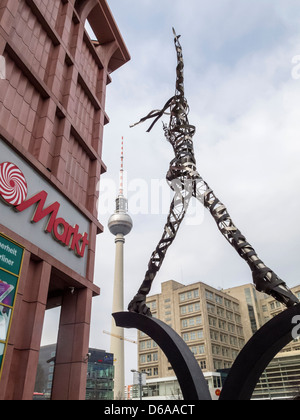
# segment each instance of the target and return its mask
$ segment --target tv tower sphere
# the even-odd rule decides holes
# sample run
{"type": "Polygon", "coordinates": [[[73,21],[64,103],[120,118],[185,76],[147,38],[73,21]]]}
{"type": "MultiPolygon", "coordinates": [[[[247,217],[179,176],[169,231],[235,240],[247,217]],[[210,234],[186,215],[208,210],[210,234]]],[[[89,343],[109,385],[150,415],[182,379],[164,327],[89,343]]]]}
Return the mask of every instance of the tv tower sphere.
{"type": "Polygon", "coordinates": [[[123,195],[119,195],[116,200],[116,210],[114,214],[110,217],[108,223],[108,227],[111,233],[116,236],[120,234],[125,236],[131,232],[133,224],[132,220],[130,216],[127,212],[127,199],[123,195]]]}

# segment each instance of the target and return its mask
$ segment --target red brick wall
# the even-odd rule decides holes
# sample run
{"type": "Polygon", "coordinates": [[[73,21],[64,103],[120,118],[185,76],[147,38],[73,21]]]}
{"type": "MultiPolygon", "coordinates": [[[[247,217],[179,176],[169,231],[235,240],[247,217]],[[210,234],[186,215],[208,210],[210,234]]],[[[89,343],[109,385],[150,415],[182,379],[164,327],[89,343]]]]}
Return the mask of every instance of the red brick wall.
{"type": "Polygon", "coordinates": [[[89,244],[86,277],[83,278],[25,240],[20,235],[7,229],[0,213],[0,230],[26,246],[26,254],[12,326],[10,339],[0,384],[0,399],[31,399],[34,385],[45,308],[50,306],[48,289],[61,291],[62,313],[58,338],[58,358],[56,363],[55,376],[66,380],[54,380],[53,398],[77,399],[84,398],[86,365],[84,358],[88,348],[89,327],[92,295],[99,295],[99,289],[93,284],[96,236],[103,229],[97,218],[96,202],[98,198],[97,185],[101,175],[106,169],[101,157],[104,126],[109,120],[105,112],[106,85],[111,82],[110,73],[131,59],[105,0],[0,0],[0,54],[6,58],[6,80],[0,80],[0,137],[16,152],[26,159],[38,173],[56,188],[90,221],[89,244]],[[84,28],[87,16],[99,40],[98,44],[93,43],[84,28]],[[82,284],[72,299],[66,295],[67,285],[82,284]],[[35,273],[34,283],[39,291],[35,296],[30,294],[32,279],[31,273],[35,273]],[[25,329],[20,330],[21,319],[29,319],[25,329]],[[68,333],[68,343],[63,339],[68,333]]]}

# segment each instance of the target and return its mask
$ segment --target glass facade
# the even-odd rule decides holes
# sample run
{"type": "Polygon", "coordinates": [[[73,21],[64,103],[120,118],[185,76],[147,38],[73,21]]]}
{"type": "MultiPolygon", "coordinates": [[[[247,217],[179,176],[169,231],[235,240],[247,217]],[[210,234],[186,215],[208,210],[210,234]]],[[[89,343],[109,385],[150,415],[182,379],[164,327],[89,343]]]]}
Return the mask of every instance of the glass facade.
{"type": "MultiPolygon", "coordinates": [[[[87,359],[86,358],[87,366],[86,399],[87,400],[113,400],[114,377],[113,354],[101,350],[90,348],[87,359]]],[[[35,386],[35,393],[32,399],[51,399],[51,394],[53,378],[55,373],[55,366],[56,344],[41,347],[39,357],[39,361],[35,386]]],[[[1,346],[0,348],[0,358],[1,356],[1,346]]]]}
{"type": "Polygon", "coordinates": [[[114,367],[112,364],[108,364],[104,362],[89,362],[88,367],[87,377],[86,392],[86,400],[113,400],[114,374],[114,367]]]}

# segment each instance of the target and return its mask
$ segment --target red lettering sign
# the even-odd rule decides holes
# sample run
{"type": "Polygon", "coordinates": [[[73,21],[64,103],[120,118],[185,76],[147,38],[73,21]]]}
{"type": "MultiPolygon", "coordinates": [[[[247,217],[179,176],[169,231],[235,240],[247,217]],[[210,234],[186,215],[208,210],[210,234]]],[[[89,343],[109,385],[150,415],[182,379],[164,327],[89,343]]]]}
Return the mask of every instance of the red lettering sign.
{"type": "Polygon", "coordinates": [[[43,219],[48,218],[45,228],[45,232],[52,233],[53,237],[62,245],[67,246],[79,257],[83,257],[87,246],[89,242],[87,233],[79,234],[79,225],[72,226],[61,217],[57,217],[60,205],[57,201],[45,208],[45,205],[48,195],[46,191],[42,191],[30,198],[26,200],[27,190],[27,183],[24,175],[17,166],[9,162],[5,162],[0,165],[0,196],[7,204],[12,205],[17,212],[22,212],[30,207],[35,205],[34,213],[30,222],[37,223],[43,219]]]}

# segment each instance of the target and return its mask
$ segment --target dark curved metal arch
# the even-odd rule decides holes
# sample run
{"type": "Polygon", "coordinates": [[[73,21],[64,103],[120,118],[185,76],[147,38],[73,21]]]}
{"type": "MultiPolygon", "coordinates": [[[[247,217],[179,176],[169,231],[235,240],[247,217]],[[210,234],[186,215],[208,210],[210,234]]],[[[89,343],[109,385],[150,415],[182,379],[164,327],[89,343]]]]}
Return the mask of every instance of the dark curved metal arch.
{"type": "Polygon", "coordinates": [[[258,330],[246,344],[239,354],[234,363],[225,382],[219,400],[249,400],[260,377],[263,372],[277,353],[283,349],[287,344],[293,340],[292,331],[295,326],[293,319],[295,316],[300,315],[300,303],[286,310],[275,317],[258,330]]]}
{"type": "Polygon", "coordinates": [[[118,327],[129,328],[135,328],[147,334],[155,341],[165,354],[173,368],[181,388],[183,396],[185,400],[211,400],[209,389],[201,369],[189,348],[180,336],[170,327],[161,321],[157,319],[133,312],[121,312],[112,314],[118,327]]]}

